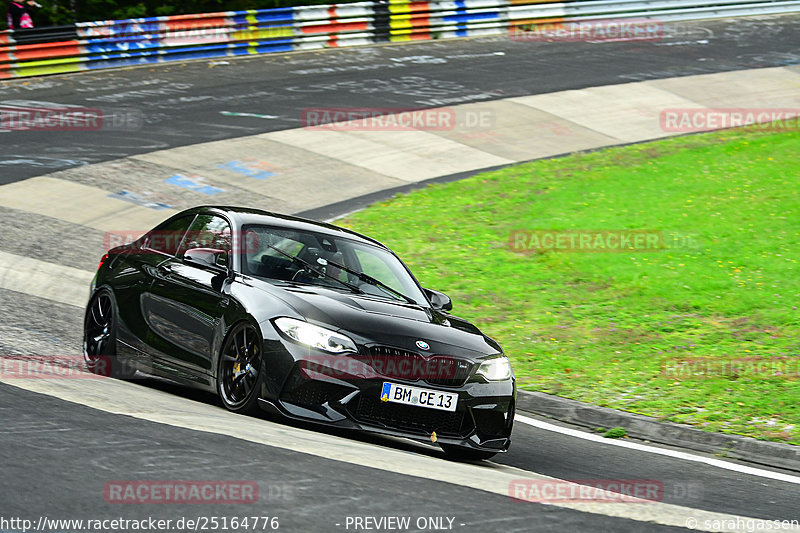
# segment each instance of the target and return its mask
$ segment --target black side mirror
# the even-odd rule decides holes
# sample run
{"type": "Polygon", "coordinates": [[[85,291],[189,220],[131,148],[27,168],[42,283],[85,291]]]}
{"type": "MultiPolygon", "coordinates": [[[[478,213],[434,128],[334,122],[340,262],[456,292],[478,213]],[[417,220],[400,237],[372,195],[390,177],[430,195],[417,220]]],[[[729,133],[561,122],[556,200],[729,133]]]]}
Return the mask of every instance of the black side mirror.
{"type": "Polygon", "coordinates": [[[423,289],[431,304],[433,308],[438,310],[445,311],[449,311],[453,309],[452,300],[447,295],[441,292],[431,289],[423,289]]]}
{"type": "Polygon", "coordinates": [[[227,272],[229,264],[227,251],[221,249],[203,248],[194,248],[186,251],[183,258],[188,263],[202,267],[211,268],[215,270],[227,272]]]}

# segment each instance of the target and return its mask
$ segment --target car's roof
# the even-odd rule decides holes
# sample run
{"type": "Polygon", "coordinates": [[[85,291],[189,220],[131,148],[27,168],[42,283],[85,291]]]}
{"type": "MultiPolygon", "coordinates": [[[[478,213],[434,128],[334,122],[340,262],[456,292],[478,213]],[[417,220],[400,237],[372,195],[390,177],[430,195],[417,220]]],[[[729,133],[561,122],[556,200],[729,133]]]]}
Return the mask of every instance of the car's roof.
{"type": "Polygon", "coordinates": [[[369,244],[375,245],[389,249],[380,242],[376,240],[351,230],[330,224],[294,216],[252,208],[229,206],[206,205],[189,209],[180,214],[189,213],[195,211],[206,211],[215,210],[223,212],[239,226],[255,224],[274,226],[325,234],[335,237],[343,237],[369,244]]]}

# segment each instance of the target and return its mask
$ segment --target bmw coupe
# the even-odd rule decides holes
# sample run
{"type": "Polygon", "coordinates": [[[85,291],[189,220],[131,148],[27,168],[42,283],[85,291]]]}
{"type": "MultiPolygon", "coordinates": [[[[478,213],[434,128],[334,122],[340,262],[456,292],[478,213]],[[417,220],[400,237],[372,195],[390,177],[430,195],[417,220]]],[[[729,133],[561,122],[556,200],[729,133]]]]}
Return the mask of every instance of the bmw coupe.
{"type": "Polygon", "coordinates": [[[511,364],[499,345],[470,323],[451,314],[452,302],[444,293],[422,287],[403,262],[382,243],[338,226],[251,209],[205,206],[180,212],[133,242],[111,249],[102,259],[92,283],[85,316],[83,352],[88,367],[95,372],[106,370],[115,377],[130,378],[138,371],[216,392],[230,412],[252,413],[262,409],[294,419],[408,438],[438,445],[453,459],[482,460],[509,449],[517,392],[511,364]]]}

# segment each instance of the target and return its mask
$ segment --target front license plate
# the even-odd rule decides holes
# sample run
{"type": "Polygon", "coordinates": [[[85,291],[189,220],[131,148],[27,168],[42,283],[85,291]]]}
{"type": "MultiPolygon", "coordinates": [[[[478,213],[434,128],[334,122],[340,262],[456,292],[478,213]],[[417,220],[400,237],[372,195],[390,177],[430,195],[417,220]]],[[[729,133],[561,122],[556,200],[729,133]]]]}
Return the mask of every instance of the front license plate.
{"type": "Polygon", "coordinates": [[[455,411],[458,399],[458,395],[455,393],[433,390],[386,382],[384,382],[381,394],[381,400],[396,403],[430,408],[447,411],[455,411]]]}

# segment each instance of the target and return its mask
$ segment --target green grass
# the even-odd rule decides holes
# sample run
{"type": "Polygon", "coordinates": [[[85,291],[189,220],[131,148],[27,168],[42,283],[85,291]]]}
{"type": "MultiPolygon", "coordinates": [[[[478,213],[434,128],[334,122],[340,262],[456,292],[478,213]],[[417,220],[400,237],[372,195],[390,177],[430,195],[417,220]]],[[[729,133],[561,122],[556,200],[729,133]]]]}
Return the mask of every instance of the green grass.
{"type": "Polygon", "coordinates": [[[338,223],[382,240],[406,261],[424,285],[447,292],[454,300],[454,313],[471,320],[502,344],[513,363],[520,387],[711,429],[800,445],[800,273],[798,269],[800,238],[800,132],[777,133],[743,129],[677,138],[529,163],[451,183],[433,186],[377,204],[338,223]],[[662,251],[614,253],[549,252],[521,254],[509,249],[509,234],[517,229],[654,230],[676,239],[662,251]],[[692,361],[705,374],[666,372],[683,361],[692,361]]]}

